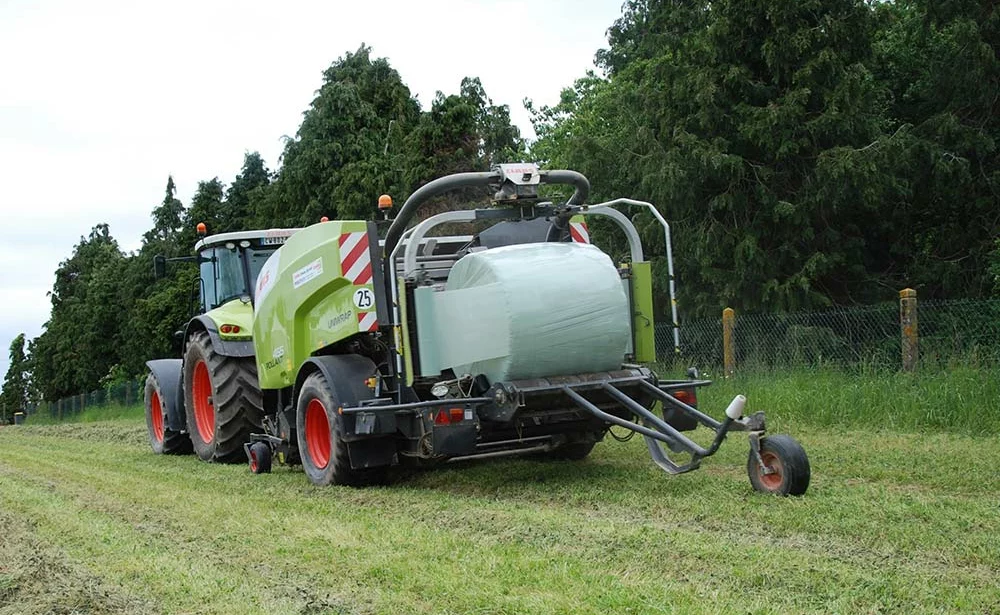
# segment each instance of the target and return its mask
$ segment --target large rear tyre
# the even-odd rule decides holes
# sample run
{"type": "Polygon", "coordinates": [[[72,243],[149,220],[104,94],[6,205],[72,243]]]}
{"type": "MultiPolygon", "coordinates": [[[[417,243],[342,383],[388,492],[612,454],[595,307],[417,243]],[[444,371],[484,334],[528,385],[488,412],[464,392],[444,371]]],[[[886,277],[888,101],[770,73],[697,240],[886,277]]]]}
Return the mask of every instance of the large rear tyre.
{"type": "Polygon", "coordinates": [[[157,454],[189,454],[192,450],[191,441],[187,434],[169,429],[169,424],[159,382],[152,372],[147,378],[144,390],[145,413],[149,440],[153,452],[157,454]]]}
{"type": "Polygon", "coordinates": [[[250,433],[262,431],[263,418],[262,397],[257,378],[256,365],[253,357],[227,357],[215,352],[208,334],[203,331],[191,335],[184,357],[183,375],[188,432],[195,452],[201,460],[228,463],[240,463],[247,460],[243,445],[250,440],[250,433]]]}
{"type": "Polygon", "coordinates": [[[301,387],[296,408],[296,428],[298,443],[298,450],[303,468],[308,478],[314,485],[323,486],[334,484],[341,485],[362,486],[384,483],[387,477],[387,472],[385,467],[358,470],[351,467],[347,446],[342,437],[342,427],[336,409],[343,405],[336,398],[323,373],[317,372],[308,376],[301,387]]]}
{"type": "Polygon", "coordinates": [[[799,442],[787,435],[774,435],[760,439],[760,458],[772,473],[764,473],[753,451],[750,451],[747,468],[750,481],[754,489],[759,492],[783,496],[804,494],[810,482],[811,471],[808,457],[799,442]]]}

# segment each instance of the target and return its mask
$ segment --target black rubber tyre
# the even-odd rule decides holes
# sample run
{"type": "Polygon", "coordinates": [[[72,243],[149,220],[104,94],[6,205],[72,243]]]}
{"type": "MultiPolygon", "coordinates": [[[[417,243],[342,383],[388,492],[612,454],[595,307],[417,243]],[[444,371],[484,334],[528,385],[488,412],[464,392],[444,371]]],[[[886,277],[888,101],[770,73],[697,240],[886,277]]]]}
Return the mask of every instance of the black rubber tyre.
{"type": "Polygon", "coordinates": [[[270,446],[263,442],[254,442],[249,449],[249,467],[251,472],[255,474],[261,474],[270,473],[272,468],[272,452],[270,446]]]}
{"type": "Polygon", "coordinates": [[[184,356],[183,375],[188,432],[195,452],[201,460],[228,463],[240,463],[246,460],[244,446],[250,439],[250,433],[262,431],[263,412],[262,397],[257,378],[256,365],[253,357],[227,357],[215,352],[208,334],[198,331],[191,336],[184,356]]]}
{"type": "Polygon", "coordinates": [[[307,377],[300,390],[296,407],[296,428],[299,454],[303,468],[310,482],[317,486],[338,485],[363,486],[384,483],[387,479],[387,467],[358,470],[352,469],[346,444],[341,437],[341,423],[336,409],[341,406],[323,374],[317,371],[307,377]]]}
{"type": "Polygon", "coordinates": [[[144,391],[144,398],[147,429],[150,445],[155,454],[188,454],[192,452],[192,446],[191,441],[187,434],[169,429],[166,410],[162,403],[162,392],[157,378],[152,373],[147,376],[144,391]]]}
{"type": "Polygon", "coordinates": [[[752,449],[749,455],[747,467],[748,476],[754,489],[759,492],[784,496],[805,494],[809,484],[811,473],[809,461],[805,451],[798,441],[788,435],[773,435],[760,439],[760,451],[761,457],[765,464],[776,471],[772,474],[763,474],[752,449]]]}
{"type": "Polygon", "coordinates": [[[585,459],[592,451],[596,443],[592,441],[588,442],[571,442],[561,445],[545,454],[548,459],[557,460],[579,461],[585,459]]]}

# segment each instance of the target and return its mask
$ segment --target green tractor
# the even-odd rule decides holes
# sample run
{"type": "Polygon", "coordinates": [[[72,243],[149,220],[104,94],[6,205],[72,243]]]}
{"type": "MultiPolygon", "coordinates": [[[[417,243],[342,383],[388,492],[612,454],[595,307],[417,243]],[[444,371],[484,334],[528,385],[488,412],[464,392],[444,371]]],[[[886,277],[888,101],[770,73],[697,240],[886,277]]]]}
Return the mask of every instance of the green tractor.
{"type": "Polygon", "coordinates": [[[181,343],[181,358],[147,361],[149,371],[144,394],[149,441],[154,452],[161,454],[184,454],[193,451],[204,461],[239,462],[245,459],[244,445],[253,432],[262,429],[263,408],[252,341],[252,298],[254,281],[267,260],[297,229],[283,229],[224,233],[205,237],[205,224],[198,224],[198,232],[202,237],[195,246],[195,256],[170,259],[158,255],[153,261],[157,278],[165,275],[167,261],[197,262],[200,270],[197,313],[177,335],[181,343]]]}
{"type": "Polygon", "coordinates": [[[203,459],[233,460],[242,441],[253,473],[269,472],[273,460],[302,466],[311,483],[361,485],[385,481],[394,465],[432,465],[449,460],[527,453],[572,460],[583,459],[614,427],[643,435],[654,462],[671,475],[699,468],[701,460],[715,453],[730,431],[749,434],[748,473],[752,487],[761,492],[798,495],[806,491],[811,473],[804,449],[789,436],[766,436],[763,412],[743,417],[745,397],[736,396],[720,421],[697,409],[697,389],[710,383],[691,370],[685,380],[663,380],[648,366],[655,358],[651,270],[632,220],[617,207],[647,206],[664,226],[669,257],[669,227],[650,204],[627,199],[587,205],[588,180],[576,171],[542,170],[532,164],[510,164],[484,173],[461,173],[434,180],[415,191],[396,214],[383,239],[375,222],[341,220],[319,223],[296,232],[261,265],[252,294],[247,292],[253,267],[245,257],[236,300],[192,322],[187,332],[182,376],[152,376],[152,393],[176,392],[166,413],[171,430],[186,427],[203,459]],[[493,188],[493,207],[434,214],[414,225],[423,206],[448,191],[493,188]],[[621,228],[630,256],[619,264],[587,241],[585,220],[599,215],[621,228]],[[252,337],[231,338],[240,352],[224,349],[223,324],[238,324],[224,309],[239,310],[241,336],[253,305],[252,337]],[[493,224],[472,236],[437,236],[433,229],[449,223],[493,224]],[[566,202],[543,201],[538,194],[540,184],[568,184],[576,190],[566,202]],[[711,431],[710,444],[700,444],[684,433],[701,426],[711,431]]]}

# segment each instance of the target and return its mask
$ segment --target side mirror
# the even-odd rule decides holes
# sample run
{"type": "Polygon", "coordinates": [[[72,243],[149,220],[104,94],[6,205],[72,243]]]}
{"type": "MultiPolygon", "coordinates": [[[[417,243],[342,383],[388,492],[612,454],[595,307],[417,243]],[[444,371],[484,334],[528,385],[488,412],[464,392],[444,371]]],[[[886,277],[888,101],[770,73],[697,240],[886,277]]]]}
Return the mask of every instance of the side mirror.
{"type": "Polygon", "coordinates": [[[158,280],[166,277],[166,258],[163,254],[153,256],[154,279],[158,280]]]}

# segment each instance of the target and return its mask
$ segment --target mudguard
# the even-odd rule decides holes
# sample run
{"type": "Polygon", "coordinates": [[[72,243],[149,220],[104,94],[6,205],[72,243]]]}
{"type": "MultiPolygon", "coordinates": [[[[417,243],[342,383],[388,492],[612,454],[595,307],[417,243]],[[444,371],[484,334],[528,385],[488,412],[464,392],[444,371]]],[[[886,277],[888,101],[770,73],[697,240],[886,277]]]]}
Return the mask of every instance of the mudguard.
{"type": "Polygon", "coordinates": [[[294,393],[294,399],[298,398],[299,391],[306,378],[315,371],[320,371],[326,379],[334,393],[335,398],[345,404],[353,405],[362,400],[374,398],[374,391],[366,385],[366,380],[377,375],[377,369],[375,365],[370,359],[357,355],[350,355],[337,355],[315,356],[306,360],[300,368],[296,378],[294,393]]]}
{"type": "Polygon", "coordinates": [[[165,406],[167,414],[167,428],[173,431],[180,432],[186,432],[186,414],[184,408],[184,399],[181,381],[181,375],[182,359],[160,359],[145,362],[147,366],[159,384],[160,389],[161,403],[165,406]]]}
{"type": "Polygon", "coordinates": [[[192,333],[199,330],[204,330],[209,334],[214,350],[223,356],[240,357],[254,356],[254,349],[252,340],[244,340],[238,341],[224,340],[220,337],[216,323],[208,316],[203,314],[196,317],[189,322],[185,331],[185,346],[192,333]]]}
{"type": "MultiPolygon", "coordinates": [[[[311,357],[307,359],[298,372],[294,389],[294,398],[298,399],[299,390],[307,377],[317,371],[322,373],[333,392],[335,399],[346,405],[354,405],[363,400],[372,399],[375,391],[365,382],[377,375],[377,368],[369,358],[356,355],[329,355],[311,357]]],[[[386,442],[384,434],[359,436],[355,434],[355,415],[344,415],[338,414],[337,419],[341,424],[341,431],[346,442],[352,467],[358,469],[390,465],[395,454],[395,448],[386,442]]],[[[391,426],[391,433],[395,433],[395,424],[391,426]]]]}

